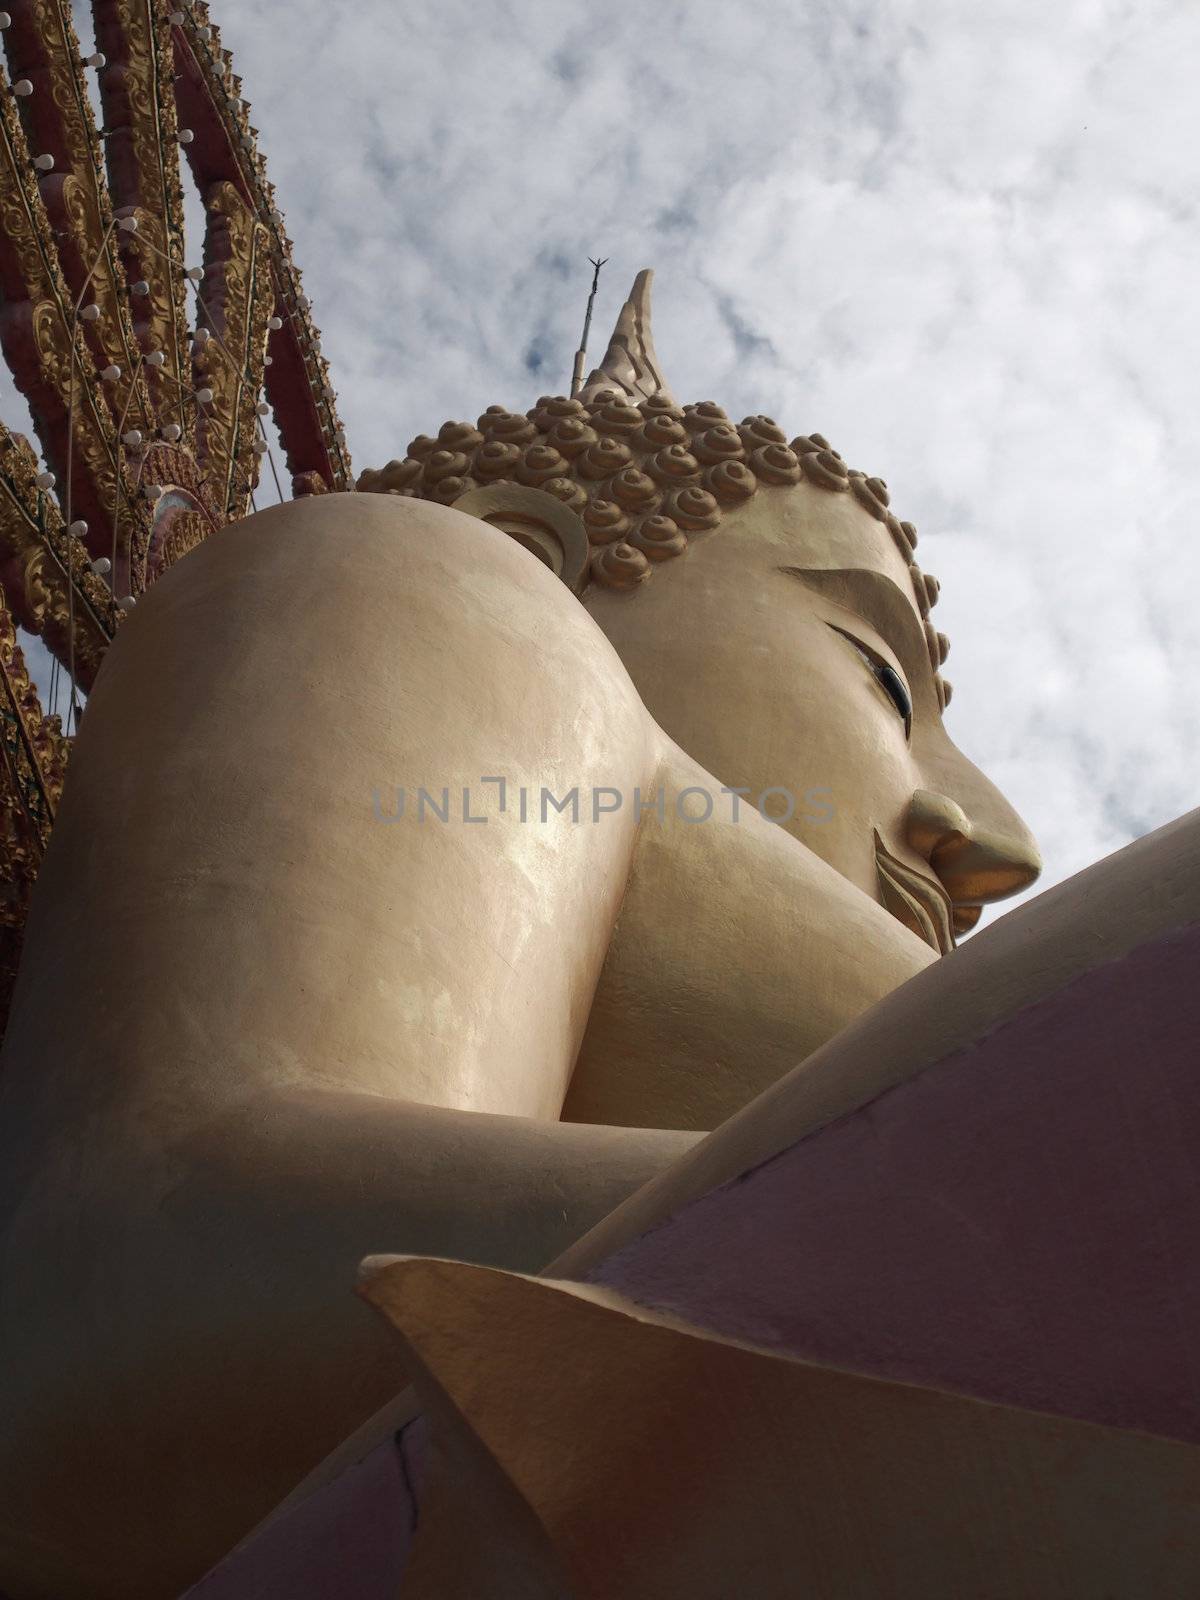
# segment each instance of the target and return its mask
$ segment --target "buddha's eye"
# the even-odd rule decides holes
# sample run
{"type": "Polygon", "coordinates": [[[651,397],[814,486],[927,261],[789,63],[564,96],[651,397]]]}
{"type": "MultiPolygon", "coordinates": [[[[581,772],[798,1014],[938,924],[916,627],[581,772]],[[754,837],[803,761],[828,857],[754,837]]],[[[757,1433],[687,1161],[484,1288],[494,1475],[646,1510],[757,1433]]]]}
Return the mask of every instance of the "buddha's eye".
{"type": "Polygon", "coordinates": [[[846,640],[855,650],[892,702],[905,725],[906,736],[911,732],[912,703],[906,684],[897,671],[862,642],[842,629],[830,624],[833,630],[846,640]]]}
{"type": "Polygon", "coordinates": [[[876,674],[881,684],[889,695],[906,724],[911,717],[912,711],[911,701],[906,687],[899,675],[889,664],[885,663],[876,668],[876,674]]]}

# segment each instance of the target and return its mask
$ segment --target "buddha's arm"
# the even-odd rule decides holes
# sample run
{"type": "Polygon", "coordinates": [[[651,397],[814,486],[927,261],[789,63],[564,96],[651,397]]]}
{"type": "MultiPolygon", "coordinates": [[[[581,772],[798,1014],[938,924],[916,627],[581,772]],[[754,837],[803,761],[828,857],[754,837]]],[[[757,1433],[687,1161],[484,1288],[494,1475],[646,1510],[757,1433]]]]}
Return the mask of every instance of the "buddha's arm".
{"type": "Polygon", "coordinates": [[[663,815],[648,812],[639,835],[626,891],[563,1112],[571,1120],[666,1128],[713,1129],[740,1110],[880,1000],[938,958],[932,948],[791,834],[743,801],[735,805],[716,779],[675,746],[666,747],[659,776],[663,815]]]}
{"type": "Polygon", "coordinates": [[[175,1181],[149,1191],[146,1160],[124,1167],[125,1197],[112,1194],[122,1172],[104,1162],[105,1152],[77,1138],[52,1172],[59,1212],[21,1219],[7,1241],[5,1316],[0,1318],[0,1573],[15,1589],[87,1600],[101,1592],[136,1600],[179,1592],[225,1553],[403,1384],[394,1339],[352,1290],[363,1249],[462,1257],[533,1271],[688,1149],[695,1135],[588,1127],[407,1104],[351,1091],[284,1088],[243,1104],[161,1152],[175,1181]],[[69,1182],[90,1166],[101,1181],[85,1199],[69,1182]],[[69,1517],[64,1518],[61,1485],[73,1483],[69,1517]]]}
{"type": "MultiPolygon", "coordinates": [[[[170,1074],[172,1103],[214,1110],[270,1088],[335,1087],[452,1108],[556,1117],[627,877],[636,829],[632,806],[592,824],[554,806],[570,790],[645,785],[657,767],[660,739],[613,651],[565,588],[514,543],[475,520],[420,501],[333,495],[270,510],[201,547],[147,595],[114,648],[90,702],[29,933],[29,951],[53,944],[72,1019],[85,1019],[91,1079],[102,1054],[107,1097],[145,1095],[150,1074],[170,1074]]],[[[18,995],[12,1053],[30,1019],[47,1013],[18,995]]]]}
{"type": "Polygon", "coordinates": [[[113,1555],[113,1593],[139,1593],[130,1563],[177,1561],[175,1573],[148,1572],[144,1592],[171,1593],[228,1545],[397,1385],[393,1348],[352,1290],[357,1261],[371,1248],[427,1250],[536,1266],[691,1143],[691,1136],[566,1127],[555,1122],[628,873],[635,831],[631,807],[594,825],[540,809],[540,790],[645,785],[657,770],[659,739],[610,649],[570,594],[513,542],[426,503],[358,495],[297,504],[243,523],[190,555],[148,595],[112,651],[90,702],[31,923],[0,1082],[0,1178],[6,1274],[0,1329],[0,1552],[39,1540],[92,1579],[75,1587],[54,1568],[49,1593],[96,1593],[113,1555]],[[45,1481],[84,1481],[67,1530],[45,1481]],[[417,786],[451,803],[447,820],[417,816],[417,786]],[[388,822],[398,785],[408,790],[405,817],[388,822]],[[536,797],[521,821],[520,786],[536,797]]]}
{"type": "Polygon", "coordinates": [[[90,704],[29,927],[24,976],[6,1046],[8,1125],[45,1103],[64,1128],[86,1110],[142,1123],[159,1146],[263,1093],[308,1088],[519,1116],[557,1117],[627,877],[636,829],[632,806],[593,824],[554,809],[562,794],[608,784],[628,793],[655,773],[660,741],[612,650],[564,587],[511,541],[474,520],[419,501],[336,495],[267,511],[196,551],[145,598],[111,653],[90,704]]]}

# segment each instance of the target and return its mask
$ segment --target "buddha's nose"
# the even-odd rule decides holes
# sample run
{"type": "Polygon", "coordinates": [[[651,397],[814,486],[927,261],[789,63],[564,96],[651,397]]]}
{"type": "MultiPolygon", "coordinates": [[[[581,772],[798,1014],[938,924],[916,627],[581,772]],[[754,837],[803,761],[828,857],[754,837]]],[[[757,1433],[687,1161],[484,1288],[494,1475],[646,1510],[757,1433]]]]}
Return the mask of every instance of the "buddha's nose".
{"type": "MultiPolygon", "coordinates": [[[[1015,894],[1033,883],[1041,869],[1041,858],[1031,833],[1014,810],[997,794],[981,816],[971,817],[958,802],[936,791],[917,790],[910,803],[905,831],[909,845],[928,861],[956,907],[966,910],[1015,894]]],[[[978,913],[955,916],[959,932],[976,920],[978,913]]]]}

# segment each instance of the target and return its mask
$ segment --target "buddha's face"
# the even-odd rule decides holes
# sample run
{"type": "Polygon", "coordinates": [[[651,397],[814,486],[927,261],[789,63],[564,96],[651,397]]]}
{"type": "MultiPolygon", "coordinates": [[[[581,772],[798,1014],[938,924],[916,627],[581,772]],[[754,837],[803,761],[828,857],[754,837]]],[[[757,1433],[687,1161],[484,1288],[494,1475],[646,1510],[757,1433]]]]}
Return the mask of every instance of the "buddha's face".
{"type": "Polygon", "coordinates": [[[982,903],[1017,892],[1034,880],[1040,865],[1034,840],[1017,813],[951,741],[942,724],[931,665],[909,573],[888,532],[847,494],[832,494],[802,484],[786,491],[763,491],[709,534],[694,536],[684,556],[658,565],[651,579],[632,593],[589,589],[584,603],[620,655],[649,710],[669,736],[725,785],[748,790],[747,804],[774,790],[762,803],[795,837],[943,952],[977,920],[982,903]]]}

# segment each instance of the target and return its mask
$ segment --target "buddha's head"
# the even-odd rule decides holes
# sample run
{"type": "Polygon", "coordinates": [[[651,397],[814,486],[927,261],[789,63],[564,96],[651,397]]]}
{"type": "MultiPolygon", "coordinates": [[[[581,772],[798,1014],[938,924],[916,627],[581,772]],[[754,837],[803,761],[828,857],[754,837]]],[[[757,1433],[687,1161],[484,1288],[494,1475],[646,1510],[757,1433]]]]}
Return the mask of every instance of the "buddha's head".
{"type": "Polygon", "coordinates": [[[770,418],[755,415],[736,425],[711,401],[679,407],[661,385],[648,330],[649,274],[641,274],[602,365],[576,398],[544,397],[526,415],[491,406],[474,424],[451,423],[412,442],[407,458],[360,478],[359,489],[414,495],[456,506],[506,530],[567,582],[616,649],[649,711],[673,740],[730,790],[735,789],[942,952],[977,921],[982,905],[1026,888],[1040,869],[1036,846],[1024,823],[991,783],[952,743],[942,721],[951,688],[939,673],[949,645],[928,619],[939,585],[916,564],[916,529],[893,514],[884,482],[848,468],[820,434],[788,438],[770,418]]]}

